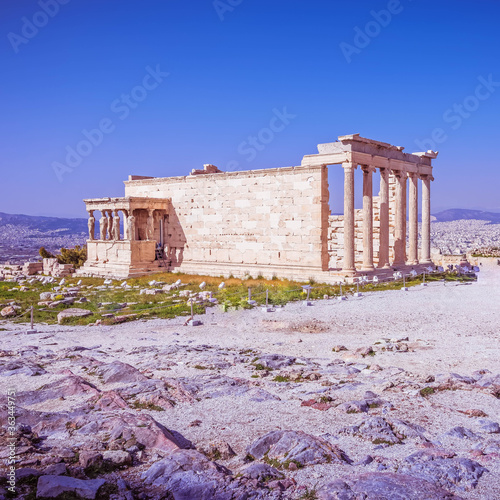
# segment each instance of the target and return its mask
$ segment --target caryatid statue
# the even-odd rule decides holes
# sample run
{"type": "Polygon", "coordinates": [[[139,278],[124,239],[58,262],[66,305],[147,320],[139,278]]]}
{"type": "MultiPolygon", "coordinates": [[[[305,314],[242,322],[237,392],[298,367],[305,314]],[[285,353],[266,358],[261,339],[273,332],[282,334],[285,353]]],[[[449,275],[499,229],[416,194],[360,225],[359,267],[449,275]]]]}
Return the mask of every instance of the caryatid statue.
{"type": "Polygon", "coordinates": [[[95,237],[95,219],[93,215],[93,211],[89,211],[88,228],[89,235],[89,239],[90,241],[94,241],[95,237]]]}
{"type": "Polygon", "coordinates": [[[108,222],[108,220],[105,213],[103,211],[99,222],[100,226],[100,240],[106,240],[107,236],[108,222]]]}
{"type": "Polygon", "coordinates": [[[132,212],[131,212],[127,219],[127,239],[131,241],[135,241],[135,218],[132,212]]]}
{"type": "Polygon", "coordinates": [[[117,210],[115,213],[113,220],[113,239],[119,242],[120,238],[120,218],[117,210]]]}
{"type": "Polygon", "coordinates": [[[111,209],[108,213],[107,217],[108,219],[108,239],[111,240],[113,239],[114,232],[113,225],[113,219],[112,212],[111,209]]]}

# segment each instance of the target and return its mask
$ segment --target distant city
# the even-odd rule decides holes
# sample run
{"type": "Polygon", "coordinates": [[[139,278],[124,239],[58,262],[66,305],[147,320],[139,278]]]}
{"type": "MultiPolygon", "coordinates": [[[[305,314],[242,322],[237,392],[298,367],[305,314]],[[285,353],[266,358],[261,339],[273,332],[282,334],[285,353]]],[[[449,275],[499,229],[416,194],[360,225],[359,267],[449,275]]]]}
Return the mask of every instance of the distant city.
{"type": "MultiPolygon", "coordinates": [[[[38,260],[40,247],[44,247],[51,252],[56,252],[62,247],[71,248],[77,245],[85,245],[88,236],[87,219],[79,218],[61,218],[6,214],[0,212],[0,263],[18,263],[38,260]]],[[[439,249],[442,254],[449,255],[463,254],[474,249],[495,246],[500,246],[500,213],[463,209],[451,209],[434,214],[431,229],[431,244],[434,249],[439,249]]]]}
{"type": "Polygon", "coordinates": [[[88,235],[87,220],[77,218],[71,219],[8,214],[0,212],[0,263],[20,263],[28,261],[35,261],[39,259],[39,250],[42,246],[51,252],[58,251],[61,247],[72,248],[76,245],[85,244],[88,235]]]}

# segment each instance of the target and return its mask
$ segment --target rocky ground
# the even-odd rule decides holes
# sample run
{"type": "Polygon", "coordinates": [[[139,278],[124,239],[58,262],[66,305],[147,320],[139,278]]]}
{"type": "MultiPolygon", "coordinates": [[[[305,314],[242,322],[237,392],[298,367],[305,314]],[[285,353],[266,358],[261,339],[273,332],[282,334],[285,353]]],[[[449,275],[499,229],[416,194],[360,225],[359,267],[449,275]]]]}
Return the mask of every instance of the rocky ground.
{"type": "MultiPolygon", "coordinates": [[[[27,498],[206,499],[280,498],[285,499],[500,499],[500,398],[499,329],[500,268],[483,266],[477,283],[432,283],[428,286],[366,294],[343,301],[316,300],[311,307],[295,302],[269,313],[258,309],[225,313],[211,308],[200,326],[183,326],[185,318],[135,322],[112,326],[37,326],[38,333],[26,334],[26,326],[1,321],[0,382],[1,421],[6,423],[9,409],[16,407],[16,493],[27,498]]],[[[11,455],[9,428],[2,426],[0,457],[5,462],[11,455]]],[[[8,470],[0,480],[0,498],[8,494],[8,470]]]]}

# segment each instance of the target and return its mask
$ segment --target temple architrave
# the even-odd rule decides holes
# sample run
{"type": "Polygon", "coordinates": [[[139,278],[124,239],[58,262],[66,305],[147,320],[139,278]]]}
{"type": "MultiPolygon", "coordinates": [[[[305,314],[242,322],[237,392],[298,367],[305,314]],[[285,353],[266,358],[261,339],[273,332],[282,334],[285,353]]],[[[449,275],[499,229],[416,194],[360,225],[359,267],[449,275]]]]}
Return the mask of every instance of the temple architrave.
{"type": "Polygon", "coordinates": [[[318,153],[304,156],[300,166],[235,172],[222,172],[214,165],[205,165],[203,170],[193,170],[189,176],[158,178],[131,175],[125,183],[125,196],[121,198],[84,199],[89,216],[88,260],[77,274],[124,278],[162,271],[169,271],[217,276],[258,276],[336,282],[342,277],[391,273],[395,270],[417,269],[431,265],[430,238],[430,184],[433,179],[431,162],[439,153],[431,151],[409,154],[400,147],[354,135],[340,136],[336,142],[318,145],[318,153]],[[329,203],[328,167],[340,164],[344,173],[344,215],[331,215],[329,203]],[[358,167],[362,172],[363,209],[355,209],[355,171],[358,167]],[[373,196],[373,173],[378,170],[380,174],[379,195],[373,196]],[[421,226],[419,239],[419,191],[421,191],[421,226]],[[101,215],[96,227],[96,212],[101,215]]]}

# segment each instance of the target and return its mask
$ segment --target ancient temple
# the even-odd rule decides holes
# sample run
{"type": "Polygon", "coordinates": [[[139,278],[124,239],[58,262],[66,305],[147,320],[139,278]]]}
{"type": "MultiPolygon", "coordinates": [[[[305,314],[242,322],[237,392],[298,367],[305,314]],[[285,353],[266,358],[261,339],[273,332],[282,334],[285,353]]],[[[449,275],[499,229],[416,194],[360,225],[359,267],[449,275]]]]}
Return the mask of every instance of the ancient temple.
{"type": "Polygon", "coordinates": [[[318,153],[304,156],[300,166],[223,173],[213,165],[205,165],[203,170],[194,170],[188,176],[157,178],[131,175],[125,183],[125,196],[121,198],[84,199],[89,216],[88,260],[78,273],[83,275],[128,277],[165,270],[219,276],[273,276],[303,280],[311,278],[325,282],[337,281],[340,276],[379,273],[385,270],[413,268],[431,263],[430,242],[430,184],[433,179],[431,161],[437,157],[437,152],[404,153],[403,148],[354,135],[340,136],[336,142],[318,145],[318,153]],[[330,214],[328,176],[328,167],[339,164],[344,170],[344,214],[335,216],[330,214]],[[355,170],[359,167],[362,172],[363,209],[355,209],[355,170]],[[379,196],[374,196],[373,173],[378,170],[380,174],[379,196]],[[421,237],[419,246],[419,191],[421,191],[421,237]],[[100,212],[99,225],[96,229],[96,212],[100,212]]]}

